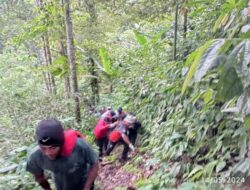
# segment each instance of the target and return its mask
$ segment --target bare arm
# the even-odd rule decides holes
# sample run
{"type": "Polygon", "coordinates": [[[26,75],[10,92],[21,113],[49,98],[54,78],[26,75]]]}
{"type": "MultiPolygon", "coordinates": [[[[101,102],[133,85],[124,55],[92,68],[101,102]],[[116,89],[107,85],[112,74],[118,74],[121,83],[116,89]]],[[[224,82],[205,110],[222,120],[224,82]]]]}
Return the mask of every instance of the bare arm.
{"type": "Polygon", "coordinates": [[[109,128],[113,128],[117,126],[118,122],[118,121],[115,122],[110,124],[109,127],[109,128]]]}
{"type": "Polygon", "coordinates": [[[127,135],[123,134],[121,135],[123,140],[129,147],[133,152],[135,148],[134,147],[130,141],[127,135]]]}
{"type": "Polygon", "coordinates": [[[47,180],[44,175],[45,174],[34,174],[35,179],[44,190],[51,190],[50,186],[47,180]]]}
{"type": "Polygon", "coordinates": [[[98,160],[90,169],[88,173],[86,182],[84,188],[84,190],[90,190],[91,186],[96,178],[98,173],[99,167],[99,165],[98,160]]]}

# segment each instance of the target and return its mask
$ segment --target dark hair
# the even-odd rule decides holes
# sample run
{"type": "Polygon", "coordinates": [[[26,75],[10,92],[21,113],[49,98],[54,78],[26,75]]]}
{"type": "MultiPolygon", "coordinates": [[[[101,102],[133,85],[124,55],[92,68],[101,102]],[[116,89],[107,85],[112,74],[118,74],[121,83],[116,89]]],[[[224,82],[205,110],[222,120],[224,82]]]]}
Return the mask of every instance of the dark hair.
{"type": "Polygon", "coordinates": [[[121,114],[123,110],[122,107],[119,107],[117,110],[118,113],[121,114]]]}
{"type": "Polygon", "coordinates": [[[112,117],[116,115],[117,114],[113,111],[110,111],[111,118],[112,117]]]}

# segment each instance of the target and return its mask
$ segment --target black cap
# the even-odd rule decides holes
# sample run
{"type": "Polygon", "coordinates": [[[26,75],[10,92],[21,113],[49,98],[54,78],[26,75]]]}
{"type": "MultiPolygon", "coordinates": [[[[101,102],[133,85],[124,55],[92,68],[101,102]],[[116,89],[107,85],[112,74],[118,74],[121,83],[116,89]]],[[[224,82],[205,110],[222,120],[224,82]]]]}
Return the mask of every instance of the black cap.
{"type": "Polygon", "coordinates": [[[38,125],[36,129],[36,140],[39,142],[37,143],[43,145],[58,146],[62,146],[64,143],[64,131],[61,122],[56,119],[45,119],[38,123],[38,125]]]}

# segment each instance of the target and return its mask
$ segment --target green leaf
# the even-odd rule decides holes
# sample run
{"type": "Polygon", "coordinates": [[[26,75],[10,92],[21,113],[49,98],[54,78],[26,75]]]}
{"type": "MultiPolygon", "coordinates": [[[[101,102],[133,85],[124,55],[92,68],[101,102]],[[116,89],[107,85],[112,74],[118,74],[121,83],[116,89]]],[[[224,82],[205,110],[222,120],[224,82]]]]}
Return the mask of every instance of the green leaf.
{"type": "Polygon", "coordinates": [[[218,29],[220,26],[222,21],[225,16],[225,14],[221,14],[216,21],[214,26],[213,29],[214,34],[218,29]]]}
{"type": "Polygon", "coordinates": [[[178,189],[181,190],[193,190],[197,188],[195,187],[197,187],[195,183],[191,182],[184,182],[186,183],[182,183],[178,189]]]}
{"type": "Polygon", "coordinates": [[[111,62],[108,56],[107,52],[105,48],[100,48],[99,51],[99,55],[100,55],[104,70],[104,72],[111,76],[114,76],[115,74],[115,72],[112,68],[111,62]]]}
{"type": "Polygon", "coordinates": [[[247,7],[249,0],[238,0],[238,1],[236,5],[237,9],[241,10],[242,9],[246,7],[247,7]]]}
{"type": "Polygon", "coordinates": [[[61,56],[57,57],[53,62],[52,65],[49,65],[49,69],[48,69],[53,75],[58,77],[62,77],[69,72],[69,65],[67,61],[67,57],[63,56],[61,56]]]}
{"type": "Polygon", "coordinates": [[[227,40],[226,40],[224,44],[219,48],[218,53],[221,54],[226,54],[228,50],[232,47],[233,44],[233,40],[231,39],[227,40]]]}
{"type": "Polygon", "coordinates": [[[215,167],[218,162],[216,159],[215,161],[213,161],[207,164],[204,168],[204,172],[209,179],[212,175],[213,171],[215,167]]]}
{"type": "Polygon", "coordinates": [[[199,81],[203,78],[202,77],[206,75],[207,71],[213,69],[216,65],[217,67],[217,60],[216,62],[218,55],[218,51],[220,48],[225,42],[225,40],[223,39],[217,39],[213,41],[213,42],[209,47],[204,53],[202,56],[202,59],[200,60],[200,64],[199,64],[197,69],[194,75],[194,79],[195,81],[199,81]]]}
{"type": "Polygon", "coordinates": [[[203,170],[203,167],[199,165],[197,165],[190,173],[188,176],[188,178],[190,178],[196,174],[198,172],[203,170]]]}
{"type": "Polygon", "coordinates": [[[145,47],[147,44],[147,40],[145,36],[141,34],[136,30],[134,30],[134,34],[138,43],[143,47],[145,47]]]}
{"type": "Polygon", "coordinates": [[[244,125],[245,127],[250,129],[250,115],[249,115],[245,117],[244,120],[244,125]]]}
{"type": "MultiPolygon", "coordinates": [[[[184,83],[182,89],[182,94],[184,94],[196,70],[201,59],[203,54],[206,50],[212,43],[213,41],[211,40],[207,42],[202,46],[198,49],[196,50],[197,54],[195,57],[194,61],[191,66],[187,75],[184,81],[184,83]]],[[[193,56],[192,53],[191,55],[193,56]]]]}
{"type": "Polygon", "coordinates": [[[245,176],[249,175],[250,165],[250,160],[249,158],[245,158],[247,159],[242,160],[235,165],[232,171],[234,175],[235,174],[244,174],[245,176]]]}
{"type": "Polygon", "coordinates": [[[236,96],[241,95],[243,92],[243,85],[234,68],[232,67],[225,67],[220,77],[217,88],[217,92],[216,99],[220,100],[221,101],[226,101],[231,99],[236,96]]]}
{"type": "Polygon", "coordinates": [[[208,89],[203,93],[203,97],[205,104],[208,104],[213,98],[213,90],[210,88],[208,89]]]}
{"type": "Polygon", "coordinates": [[[167,29],[166,28],[162,30],[153,36],[152,40],[149,42],[154,43],[155,43],[161,38],[164,33],[166,33],[167,29]]]}
{"type": "Polygon", "coordinates": [[[240,148],[240,153],[239,157],[242,159],[244,159],[246,154],[248,151],[247,145],[248,141],[247,143],[247,137],[244,135],[245,136],[241,137],[240,142],[241,147],[240,148]]]}
{"type": "Polygon", "coordinates": [[[177,176],[178,176],[181,170],[181,164],[179,163],[175,163],[172,167],[170,171],[171,174],[176,177],[177,176]]]}
{"type": "Polygon", "coordinates": [[[226,162],[224,161],[220,161],[216,166],[216,171],[217,173],[224,169],[226,165],[226,162]]]}

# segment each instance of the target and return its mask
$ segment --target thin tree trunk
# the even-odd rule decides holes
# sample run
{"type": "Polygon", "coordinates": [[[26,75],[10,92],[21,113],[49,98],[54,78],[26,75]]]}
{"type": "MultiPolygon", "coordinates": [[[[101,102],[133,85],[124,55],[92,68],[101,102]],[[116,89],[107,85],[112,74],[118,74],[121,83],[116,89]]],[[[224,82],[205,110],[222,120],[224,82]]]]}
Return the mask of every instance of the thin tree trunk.
{"type": "Polygon", "coordinates": [[[184,17],[183,30],[183,38],[186,39],[187,31],[187,24],[188,14],[188,10],[186,7],[184,10],[184,17]]]}
{"type": "Polygon", "coordinates": [[[52,92],[50,90],[50,88],[47,77],[45,72],[42,72],[43,74],[44,79],[46,88],[48,92],[52,92]]]}
{"type": "Polygon", "coordinates": [[[75,104],[75,116],[77,123],[80,123],[81,121],[80,106],[80,102],[78,92],[78,88],[77,73],[75,59],[74,45],[73,30],[70,12],[70,0],[65,0],[65,24],[66,28],[67,46],[67,53],[70,66],[71,74],[71,79],[72,91],[75,104]]]}
{"type": "Polygon", "coordinates": [[[64,90],[65,98],[70,98],[71,93],[70,82],[70,77],[68,76],[66,76],[64,80],[64,90]]]}
{"type": "Polygon", "coordinates": [[[91,83],[90,83],[92,91],[92,105],[97,105],[99,102],[100,97],[99,96],[99,88],[98,75],[96,69],[97,69],[94,61],[91,57],[90,59],[90,74],[95,77],[91,77],[91,83]]]}
{"type": "MultiPolygon", "coordinates": [[[[183,14],[184,19],[183,26],[183,35],[184,43],[186,43],[187,32],[188,24],[188,10],[189,9],[185,8],[182,10],[184,11],[183,14]]],[[[189,51],[187,47],[185,45],[185,48],[183,54],[183,59],[185,60],[187,56],[189,51]]]]}
{"type": "MultiPolygon", "coordinates": [[[[48,60],[47,50],[46,45],[45,38],[44,36],[42,37],[43,45],[44,57],[45,65],[47,66],[49,65],[48,60]]],[[[48,89],[50,93],[52,93],[52,89],[51,80],[50,73],[48,72],[46,72],[45,75],[44,75],[47,82],[46,81],[47,86],[47,90],[48,89]]]]}
{"type": "Polygon", "coordinates": [[[176,3],[175,16],[175,20],[174,35],[174,48],[173,55],[173,59],[176,60],[177,48],[177,38],[178,24],[178,13],[179,5],[177,1],[176,3]]]}
{"type": "MultiPolygon", "coordinates": [[[[48,34],[46,33],[44,38],[45,40],[45,46],[47,54],[48,65],[52,65],[52,57],[50,49],[49,41],[48,36],[48,34]]],[[[49,73],[51,84],[51,90],[53,94],[56,94],[56,88],[54,76],[50,73],[49,73]]]]}
{"type": "MultiPolygon", "coordinates": [[[[42,36],[43,46],[45,62],[46,66],[51,65],[52,65],[52,58],[50,49],[49,44],[48,34],[47,32],[42,36]]],[[[50,72],[46,72],[48,73],[44,73],[45,80],[46,86],[50,93],[56,94],[56,87],[54,77],[50,72]]],[[[38,7],[42,8],[40,9],[41,13],[43,9],[43,1],[41,0],[37,0],[36,2],[38,7]]],[[[43,24],[46,24],[46,20],[45,23],[43,24]]]]}
{"type": "MultiPolygon", "coordinates": [[[[43,58],[41,63],[47,66],[48,66],[48,62],[47,55],[46,45],[44,35],[42,36],[43,50],[43,58]]],[[[51,92],[51,83],[50,79],[51,79],[48,72],[43,72],[44,80],[45,81],[46,89],[47,89],[50,94],[51,92]]],[[[36,4],[40,9],[40,13],[43,5],[42,4],[42,0],[36,0],[36,4]]]]}
{"type": "MultiPolygon", "coordinates": [[[[59,22],[61,30],[59,32],[59,41],[60,55],[65,57],[66,58],[67,58],[67,54],[66,41],[65,43],[66,38],[65,33],[66,29],[64,19],[64,17],[60,15],[59,22]]],[[[71,90],[70,83],[70,79],[69,74],[67,74],[64,79],[64,92],[65,98],[70,98],[71,90]]],[[[65,1],[61,0],[61,7],[64,12],[64,2],[65,1]]]]}
{"type": "MultiPolygon", "coordinates": [[[[94,54],[95,50],[93,49],[88,49],[88,56],[90,57],[89,62],[89,71],[92,76],[93,76],[90,80],[91,92],[92,90],[91,101],[92,105],[97,105],[99,102],[99,83],[98,78],[97,67],[93,59],[94,54]]],[[[90,35],[92,40],[94,40],[95,39],[93,31],[93,27],[96,22],[97,17],[95,9],[95,5],[94,0],[85,0],[86,8],[90,16],[90,18],[88,22],[88,32],[90,35]]]]}
{"type": "MultiPolygon", "coordinates": [[[[64,78],[64,92],[65,98],[69,98],[70,96],[71,91],[70,84],[70,79],[68,75],[68,73],[64,78]]],[[[65,46],[64,47],[64,42],[62,41],[63,37],[62,39],[63,35],[61,34],[60,33],[61,38],[60,36],[59,43],[60,51],[60,55],[66,58],[67,58],[67,50],[65,46]]]]}

